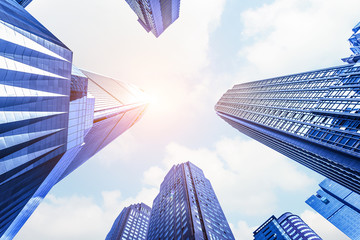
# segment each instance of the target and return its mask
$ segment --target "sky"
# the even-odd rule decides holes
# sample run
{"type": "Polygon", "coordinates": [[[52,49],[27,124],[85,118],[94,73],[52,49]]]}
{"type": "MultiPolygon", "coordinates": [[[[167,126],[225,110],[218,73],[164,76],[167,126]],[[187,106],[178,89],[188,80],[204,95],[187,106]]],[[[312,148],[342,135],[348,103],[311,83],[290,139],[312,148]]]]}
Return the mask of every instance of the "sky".
{"type": "Polygon", "coordinates": [[[134,84],[151,96],[151,102],[143,118],[129,130],[55,186],[24,226],[15,239],[48,239],[87,240],[104,239],[122,208],[134,203],[143,202],[151,206],[165,175],[173,164],[190,161],[202,169],[212,185],[237,240],[252,239],[252,232],[272,215],[278,216],[289,211],[302,217],[323,239],[336,240],[348,239],[345,235],[305,204],[305,200],[318,190],[318,184],[325,178],[240,133],[218,117],[213,107],[224,92],[234,84],[343,64],[340,59],[350,55],[348,40],[352,28],[359,20],[360,0],[253,0],[249,1],[229,0],[182,0],[180,8],[180,17],[158,39],[145,31],[137,21],[137,17],[124,0],[34,0],[26,9],[74,52],[74,63],[77,67],[134,84]]]}

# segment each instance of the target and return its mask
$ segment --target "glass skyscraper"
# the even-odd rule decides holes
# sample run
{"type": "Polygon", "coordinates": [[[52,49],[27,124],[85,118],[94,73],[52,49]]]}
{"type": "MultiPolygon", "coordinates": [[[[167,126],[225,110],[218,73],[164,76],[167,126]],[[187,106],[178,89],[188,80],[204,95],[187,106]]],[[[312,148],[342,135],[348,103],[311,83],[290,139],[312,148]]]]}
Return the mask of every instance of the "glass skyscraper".
{"type": "Polygon", "coordinates": [[[344,59],[349,64],[340,66],[245,83],[236,85],[225,93],[218,102],[215,107],[217,114],[236,129],[292,159],[360,194],[360,62],[357,64],[359,50],[360,34],[359,35],[360,23],[353,29],[354,33],[350,40],[354,55],[344,59]]]}
{"type": "Polygon", "coordinates": [[[0,5],[0,239],[12,239],[52,187],[55,184],[87,160],[140,119],[147,105],[146,99],[142,91],[131,85],[92,73],[80,70],[72,65],[72,52],[66,46],[35,19],[19,4],[13,0],[1,0],[0,5]]]}
{"type": "Polygon", "coordinates": [[[116,219],[111,229],[106,238],[106,240],[145,240],[147,233],[149,225],[151,209],[150,207],[143,203],[138,204],[134,204],[124,208],[116,219]]]}
{"type": "Polygon", "coordinates": [[[330,222],[350,238],[354,240],[360,240],[360,195],[334,182],[329,179],[326,179],[319,184],[321,188],[317,193],[309,198],[306,203],[330,222]]]}
{"type": "Polygon", "coordinates": [[[160,192],[154,200],[151,215],[147,240],[169,239],[184,240],[230,239],[234,239],[234,237],[212,187],[210,181],[206,179],[202,170],[190,162],[186,162],[178,165],[174,165],[164,179],[160,187],[160,192]]]}
{"type": "Polygon", "coordinates": [[[159,37],[167,27],[171,25],[179,16],[180,0],[126,0],[126,1],[134,12],[135,12],[138,17],[138,21],[144,28],[147,32],[151,31],[156,37],[159,37]]]}
{"type": "Polygon", "coordinates": [[[254,240],[267,240],[271,239],[284,240],[322,240],[302,219],[298,216],[288,212],[280,216],[278,219],[274,216],[272,216],[256,230],[254,232],[254,240]]]}

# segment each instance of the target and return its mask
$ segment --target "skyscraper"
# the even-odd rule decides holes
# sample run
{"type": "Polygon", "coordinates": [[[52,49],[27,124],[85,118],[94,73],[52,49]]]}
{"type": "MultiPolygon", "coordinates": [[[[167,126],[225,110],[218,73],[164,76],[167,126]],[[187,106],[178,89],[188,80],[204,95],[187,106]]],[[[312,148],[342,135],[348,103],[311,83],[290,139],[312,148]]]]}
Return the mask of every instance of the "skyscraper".
{"type": "Polygon", "coordinates": [[[205,178],[203,171],[190,162],[186,162],[178,165],[174,165],[164,179],[160,187],[160,192],[154,200],[151,215],[148,236],[148,240],[169,239],[187,239],[191,240],[210,239],[234,239],[234,237],[209,180],[205,178]]]}
{"type": "Polygon", "coordinates": [[[288,212],[282,215],[277,219],[276,217],[272,216],[263,224],[256,230],[254,232],[254,240],[267,240],[271,239],[286,240],[322,240],[302,219],[298,216],[288,212]]]}
{"type": "Polygon", "coordinates": [[[126,0],[126,1],[138,17],[138,21],[144,28],[147,32],[151,31],[157,38],[164,32],[166,28],[170,26],[179,16],[180,0],[126,0]]]}
{"type": "Polygon", "coordinates": [[[147,234],[150,218],[151,208],[143,203],[138,204],[134,204],[124,208],[116,219],[111,229],[106,238],[106,240],[145,240],[147,234]]]}
{"type": "Polygon", "coordinates": [[[72,64],[72,52],[66,46],[35,19],[19,4],[12,0],[2,0],[0,4],[0,239],[12,239],[52,187],[55,184],[83,163],[127,129],[133,125],[142,115],[147,105],[144,97],[144,93],[131,85],[75,68],[72,64]]]}
{"type": "Polygon", "coordinates": [[[317,191],[316,195],[312,196],[305,202],[345,234],[350,238],[354,240],[360,240],[360,195],[334,182],[329,179],[326,179],[318,185],[322,188],[317,191]]]}
{"type": "MultiPolygon", "coordinates": [[[[356,63],[358,54],[343,60],[350,63],[345,65],[268,79],[236,85],[224,94],[215,107],[217,114],[232,126],[247,135],[294,160],[360,194],[360,87],[360,64],[356,63]]],[[[351,39],[353,53],[358,52],[360,35],[358,33],[360,28],[359,24],[353,29],[354,33],[351,39]]]]}

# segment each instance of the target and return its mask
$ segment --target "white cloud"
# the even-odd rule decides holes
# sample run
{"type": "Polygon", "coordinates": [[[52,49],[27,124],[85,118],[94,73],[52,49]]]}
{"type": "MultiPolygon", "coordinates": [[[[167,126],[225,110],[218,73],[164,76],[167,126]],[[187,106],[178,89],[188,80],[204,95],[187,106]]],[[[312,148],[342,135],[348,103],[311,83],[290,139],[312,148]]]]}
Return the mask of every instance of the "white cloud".
{"type": "Polygon", "coordinates": [[[159,38],[155,38],[151,33],[147,33],[136,20],[137,18],[125,1],[111,0],[106,2],[95,0],[55,0],[50,2],[45,0],[37,0],[29,6],[28,10],[38,18],[65,43],[69,43],[69,47],[74,51],[75,62],[80,67],[134,83],[152,95],[158,95],[159,101],[163,103],[168,102],[168,111],[183,106],[185,102],[189,105],[190,101],[184,101],[196,95],[202,85],[203,79],[200,73],[209,63],[208,55],[210,34],[219,24],[226,0],[211,0],[181,1],[180,16],[159,38]],[[58,24],[60,18],[63,24],[58,24]]]}
{"type": "Polygon", "coordinates": [[[124,207],[133,204],[143,202],[151,206],[153,200],[157,194],[158,190],[154,188],[143,188],[135,197],[123,199],[119,191],[106,191],[102,192],[102,204],[97,204],[93,198],[81,196],[59,197],[49,194],[21,230],[15,238],[24,240],[43,239],[61,240],[65,239],[70,240],[91,240],[104,239],[111,227],[116,217],[124,207]]]}
{"type": "Polygon", "coordinates": [[[84,239],[91,238],[92,234],[98,238],[104,237],[105,224],[104,217],[104,213],[100,206],[96,205],[91,198],[74,196],[69,198],[57,198],[50,194],[43,203],[38,207],[37,211],[33,214],[28,222],[24,226],[15,239],[81,239],[82,236],[84,239]]]}
{"type": "Polygon", "coordinates": [[[255,227],[250,227],[246,221],[239,221],[236,225],[230,224],[234,237],[238,240],[248,240],[253,239],[253,231],[257,228],[255,227]]]}
{"type": "Polygon", "coordinates": [[[352,27],[357,23],[360,4],[359,0],[346,0],[342,1],[332,0],[325,1],[319,0],[277,0],[269,4],[265,4],[259,8],[247,10],[241,14],[241,18],[244,25],[243,33],[243,37],[252,42],[239,50],[239,55],[246,58],[248,62],[247,71],[254,73],[251,76],[269,77],[281,74],[290,74],[295,72],[311,70],[316,68],[342,64],[340,58],[350,55],[347,40],[350,36],[352,27]]]}
{"type": "Polygon", "coordinates": [[[102,149],[99,153],[94,156],[93,160],[98,162],[101,166],[109,167],[120,166],[131,159],[130,156],[137,152],[140,147],[138,142],[130,131],[125,131],[120,137],[116,138],[113,142],[102,149]]]}
{"type": "Polygon", "coordinates": [[[332,224],[324,218],[319,214],[313,211],[307,210],[300,215],[300,217],[322,238],[328,240],[350,240],[350,238],[349,238],[332,224]]]}
{"type": "Polygon", "coordinates": [[[163,169],[157,166],[152,166],[154,167],[151,167],[147,170],[144,172],[144,176],[143,183],[147,185],[153,186],[159,188],[160,185],[164,178],[166,174],[166,170],[163,169]]]}

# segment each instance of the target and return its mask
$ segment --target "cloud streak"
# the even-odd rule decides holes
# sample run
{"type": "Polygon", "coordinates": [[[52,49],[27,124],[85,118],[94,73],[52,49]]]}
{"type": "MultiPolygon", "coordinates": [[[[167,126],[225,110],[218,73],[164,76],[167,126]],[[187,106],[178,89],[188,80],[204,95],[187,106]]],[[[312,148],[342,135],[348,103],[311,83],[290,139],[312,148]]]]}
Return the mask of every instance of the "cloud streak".
{"type": "Polygon", "coordinates": [[[321,0],[295,0],[291,1],[283,0],[277,0],[269,4],[265,4],[261,7],[247,10],[241,13],[241,21],[244,27],[242,31],[243,38],[247,40],[249,44],[247,44],[239,50],[239,57],[246,59],[247,65],[247,71],[252,72],[252,77],[269,77],[309,70],[343,64],[340,59],[350,54],[347,41],[351,34],[351,29],[358,21],[358,11],[360,7],[359,1],[355,0],[347,0],[343,1],[331,0],[325,2],[321,0]]]}

